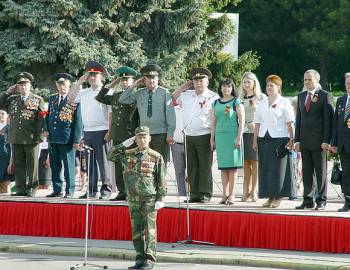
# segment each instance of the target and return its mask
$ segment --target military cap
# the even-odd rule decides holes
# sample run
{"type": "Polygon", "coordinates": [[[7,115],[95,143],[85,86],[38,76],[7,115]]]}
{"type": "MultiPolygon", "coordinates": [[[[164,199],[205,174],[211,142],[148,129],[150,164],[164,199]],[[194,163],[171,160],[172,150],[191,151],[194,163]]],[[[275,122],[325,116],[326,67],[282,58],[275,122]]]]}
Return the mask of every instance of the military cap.
{"type": "Polygon", "coordinates": [[[149,64],[145,66],[143,67],[142,67],[140,71],[143,76],[157,76],[159,75],[161,71],[161,67],[159,65],[153,64],[149,64]]]}
{"type": "Polygon", "coordinates": [[[88,61],[85,66],[85,70],[89,73],[106,73],[106,70],[104,66],[98,62],[96,61],[88,61]]]}
{"type": "Polygon", "coordinates": [[[146,126],[140,126],[136,128],[135,131],[135,135],[150,135],[150,132],[148,127],[146,126]]]}
{"type": "Polygon", "coordinates": [[[122,66],[118,68],[117,67],[116,72],[117,76],[122,78],[126,78],[133,77],[137,76],[138,72],[132,68],[127,66],[122,66]]]}
{"type": "Polygon", "coordinates": [[[196,67],[198,68],[192,68],[189,73],[190,78],[193,79],[205,78],[206,77],[210,79],[211,77],[212,79],[212,74],[208,69],[200,67],[196,67]]]}
{"type": "Polygon", "coordinates": [[[57,82],[71,81],[73,80],[73,76],[67,73],[56,73],[53,75],[53,79],[57,82]]]}
{"type": "Polygon", "coordinates": [[[27,72],[22,72],[18,73],[15,77],[14,80],[16,83],[20,83],[31,82],[31,84],[34,80],[34,78],[32,74],[27,72]]]}

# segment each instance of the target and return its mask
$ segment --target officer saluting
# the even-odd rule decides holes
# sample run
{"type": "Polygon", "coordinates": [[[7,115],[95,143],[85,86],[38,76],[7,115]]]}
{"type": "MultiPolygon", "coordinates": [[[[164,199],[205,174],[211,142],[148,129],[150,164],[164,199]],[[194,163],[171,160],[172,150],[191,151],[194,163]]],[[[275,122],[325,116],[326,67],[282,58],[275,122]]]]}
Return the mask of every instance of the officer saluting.
{"type": "Polygon", "coordinates": [[[65,194],[64,198],[71,198],[74,196],[75,186],[75,146],[79,144],[82,136],[82,121],[80,108],[80,104],[72,103],[67,103],[67,97],[73,77],[67,73],[57,73],[53,76],[58,91],[59,92],[49,97],[48,115],[46,118],[48,140],[50,144],[50,163],[52,171],[53,192],[46,197],[62,197],[62,181],[61,179],[62,163],[64,168],[64,178],[66,183],[65,194]]]}
{"type": "Polygon", "coordinates": [[[157,210],[164,206],[163,200],[166,194],[166,183],[164,175],[164,164],[162,156],[157,152],[149,148],[150,138],[150,132],[148,127],[142,126],[135,129],[135,136],[112,148],[108,156],[110,160],[116,162],[119,157],[122,160],[125,185],[127,191],[130,215],[132,227],[132,235],[134,247],[136,251],[136,262],[134,266],[129,267],[129,269],[152,269],[156,259],[156,224],[157,210]],[[132,149],[125,149],[131,145],[136,141],[137,147],[132,149]]]}
{"type": "Polygon", "coordinates": [[[14,172],[17,192],[14,196],[23,196],[34,197],[38,186],[38,167],[39,143],[43,141],[43,133],[45,125],[44,118],[46,114],[44,102],[40,96],[31,93],[32,83],[34,79],[33,75],[27,72],[21,72],[15,76],[15,80],[16,84],[9,87],[5,93],[0,94],[0,109],[4,109],[9,112],[11,120],[10,127],[10,142],[13,148],[14,172]],[[16,88],[19,94],[15,94],[16,88]]]}
{"type": "Polygon", "coordinates": [[[171,97],[167,89],[159,85],[159,75],[161,71],[160,66],[153,64],[149,64],[143,67],[142,67],[140,71],[143,76],[142,78],[138,79],[129,87],[125,90],[119,99],[121,103],[127,104],[131,104],[136,102],[140,118],[140,125],[147,126],[150,130],[151,138],[150,147],[160,153],[166,164],[169,158],[169,144],[173,144],[173,136],[176,124],[175,113],[171,97]],[[136,88],[143,84],[146,86],[137,90],[136,88]]]}
{"type": "MultiPolygon", "coordinates": [[[[120,104],[119,99],[124,90],[134,82],[134,77],[138,75],[136,71],[130,67],[122,66],[117,69],[116,73],[118,77],[111,82],[103,87],[95,98],[99,102],[112,106],[112,118],[110,122],[111,124],[109,131],[110,138],[113,140],[113,145],[117,145],[124,141],[131,136],[132,136],[135,129],[139,124],[139,117],[135,104],[120,104]],[[121,89],[113,92],[109,90],[114,88],[121,81],[121,89]]],[[[122,165],[119,159],[115,164],[115,175],[116,185],[119,192],[117,196],[110,201],[126,200],[126,195],[124,181],[122,171],[122,165]]]]}

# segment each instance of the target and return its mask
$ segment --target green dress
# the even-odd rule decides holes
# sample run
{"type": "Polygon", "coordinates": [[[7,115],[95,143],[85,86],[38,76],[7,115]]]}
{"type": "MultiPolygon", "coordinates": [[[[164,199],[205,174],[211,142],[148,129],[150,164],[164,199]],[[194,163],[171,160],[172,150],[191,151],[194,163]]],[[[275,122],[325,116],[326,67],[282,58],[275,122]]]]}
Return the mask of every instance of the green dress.
{"type": "MultiPolygon", "coordinates": [[[[225,102],[218,99],[213,104],[213,108],[216,119],[215,136],[215,142],[217,155],[218,169],[223,170],[242,168],[243,164],[243,152],[242,147],[236,149],[235,143],[238,131],[238,119],[236,109],[237,106],[243,102],[238,98],[235,97],[230,100],[225,102]]],[[[241,147],[243,144],[241,142],[241,147]]]]}

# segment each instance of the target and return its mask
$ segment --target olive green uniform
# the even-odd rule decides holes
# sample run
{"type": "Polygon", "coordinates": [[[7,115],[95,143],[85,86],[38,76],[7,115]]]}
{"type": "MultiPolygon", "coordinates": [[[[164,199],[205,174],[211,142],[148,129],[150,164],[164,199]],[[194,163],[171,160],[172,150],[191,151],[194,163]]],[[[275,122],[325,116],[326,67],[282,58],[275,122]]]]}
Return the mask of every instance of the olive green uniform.
{"type": "Polygon", "coordinates": [[[113,147],[108,156],[109,159],[115,162],[120,155],[123,166],[123,172],[128,199],[132,228],[132,236],[134,247],[136,251],[136,264],[142,264],[149,262],[154,263],[156,259],[156,222],[157,212],[155,209],[155,201],[162,201],[166,193],[166,183],[164,175],[164,164],[162,156],[157,152],[149,148],[143,151],[139,151],[138,148],[127,149],[122,144],[113,147]]]}
{"type": "MultiPolygon", "coordinates": [[[[113,141],[113,145],[115,146],[126,140],[128,138],[132,136],[136,127],[139,125],[139,118],[137,110],[136,105],[132,104],[120,104],[119,99],[123,91],[117,91],[110,95],[108,93],[110,89],[103,87],[95,98],[99,102],[108,105],[112,105],[112,121],[110,131],[110,136],[113,141]]],[[[118,196],[125,197],[126,195],[124,181],[122,171],[122,163],[120,159],[115,162],[115,171],[116,185],[119,192],[118,196]]]]}
{"type": "Polygon", "coordinates": [[[10,125],[9,140],[13,148],[14,172],[16,184],[17,194],[22,195],[32,196],[33,190],[36,190],[38,183],[38,166],[39,144],[43,139],[43,132],[45,128],[45,123],[44,119],[46,114],[44,102],[42,98],[32,93],[28,95],[25,101],[22,100],[20,95],[9,95],[5,92],[0,95],[0,109],[5,109],[9,113],[11,122],[10,125]]]}

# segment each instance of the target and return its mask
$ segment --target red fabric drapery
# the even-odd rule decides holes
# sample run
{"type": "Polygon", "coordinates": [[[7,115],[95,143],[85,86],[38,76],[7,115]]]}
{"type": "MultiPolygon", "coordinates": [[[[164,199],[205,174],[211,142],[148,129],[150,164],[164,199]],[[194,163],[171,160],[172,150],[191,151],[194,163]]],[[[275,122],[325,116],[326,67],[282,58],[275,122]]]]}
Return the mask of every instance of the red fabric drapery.
{"type": "MultiPolygon", "coordinates": [[[[346,218],[282,215],[264,214],[241,212],[226,212],[202,210],[190,210],[190,235],[193,240],[212,242],[220,246],[254,248],[281,249],[338,253],[350,253],[350,219],[346,218]]],[[[0,234],[5,234],[35,236],[83,238],[85,231],[85,205],[75,204],[61,204],[22,202],[0,202],[0,234]]],[[[126,240],[131,240],[131,229],[128,206],[112,206],[90,205],[89,214],[91,239],[126,240]]],[[[158,212],[158,241],[163,242],[173,242],[186,239],[186,213],[185,209],[165,208],[158,212]]]]}

